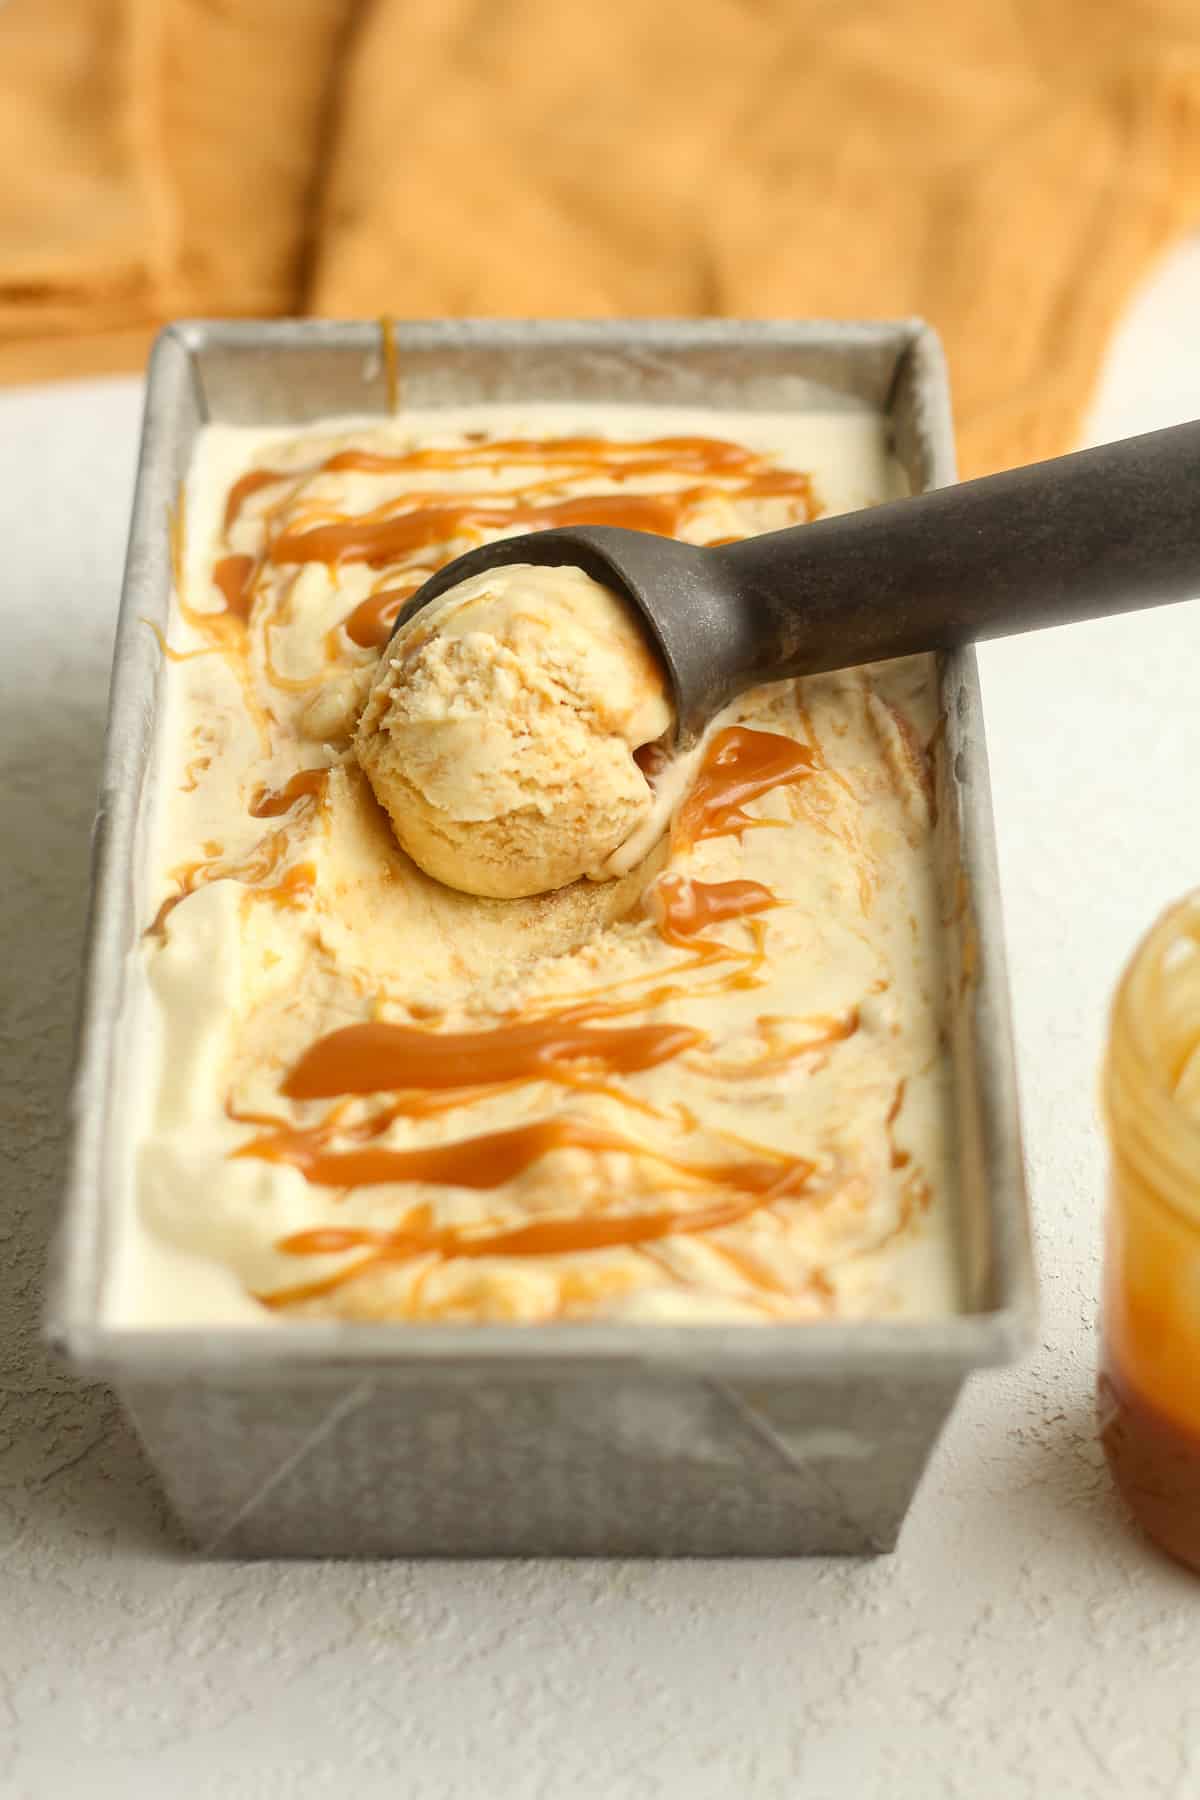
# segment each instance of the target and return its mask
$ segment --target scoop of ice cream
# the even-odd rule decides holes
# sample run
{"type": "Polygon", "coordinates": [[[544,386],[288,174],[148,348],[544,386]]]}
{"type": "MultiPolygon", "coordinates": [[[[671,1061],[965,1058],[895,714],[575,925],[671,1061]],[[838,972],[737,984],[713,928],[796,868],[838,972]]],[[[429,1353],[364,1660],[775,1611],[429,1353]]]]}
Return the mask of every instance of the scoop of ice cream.
{"type": "Polygon", "coordinates": [[[654,794],[633,752],[667,733],[674,720],[663,671],[629,603],[576,568],[511,565],[468,579],[417,613],[385,649],[356,734],[356,754],[403,847],[424,870],[452,888],[499,899],[553,891],[587,874],[602,879],[623,872],[607,860],[632,838],[642,844],[656,808],[654,794]]]}

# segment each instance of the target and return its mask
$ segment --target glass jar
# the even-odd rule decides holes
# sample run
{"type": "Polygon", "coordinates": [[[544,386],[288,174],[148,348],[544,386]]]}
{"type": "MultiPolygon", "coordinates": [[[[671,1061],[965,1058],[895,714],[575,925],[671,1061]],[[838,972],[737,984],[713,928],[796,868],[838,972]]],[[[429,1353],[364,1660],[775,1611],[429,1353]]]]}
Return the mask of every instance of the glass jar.
{"type": "Polygon", "coordinates": [[[1114,1000],[1104,1078],[1104,1102],[1110,1136],[1111,1178],[1107,1223],[1099,1407],[1102,1442],[1118,1487],[1145,1530],[1168,1552],[1200,1573],[1200,894],[1199,890],[1162,916],[1133,955],[1114,1000]]]}

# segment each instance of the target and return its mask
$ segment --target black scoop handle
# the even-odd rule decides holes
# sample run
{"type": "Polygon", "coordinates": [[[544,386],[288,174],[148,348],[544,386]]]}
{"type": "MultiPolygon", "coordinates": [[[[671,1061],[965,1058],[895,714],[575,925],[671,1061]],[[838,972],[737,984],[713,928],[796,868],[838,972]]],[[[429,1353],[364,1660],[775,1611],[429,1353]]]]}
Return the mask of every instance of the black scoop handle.
{"type": "Polygon", "coordinates": [[[1200,420],[906,499],[741,541],[709,553],[721,565],[726,602],[741,614],[735,689],[754,679],[808,673],[1153,606],[1200,595],[1200,420]]]}

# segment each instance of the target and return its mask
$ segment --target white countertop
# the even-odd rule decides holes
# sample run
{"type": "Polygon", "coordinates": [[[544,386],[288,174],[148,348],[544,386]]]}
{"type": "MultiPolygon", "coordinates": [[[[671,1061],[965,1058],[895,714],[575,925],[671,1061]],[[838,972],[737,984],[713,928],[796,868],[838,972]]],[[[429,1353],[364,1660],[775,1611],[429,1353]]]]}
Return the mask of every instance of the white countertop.
{"type": "MultiPolygon", "coordinates": [[[[0,1797],[171,1796],[581,1800],[991,1800],[1193,1797],[1200,1792],[1200,1584],[1157,1557],[1127,1528],[1094,1440],[1091,1393],[1104,1156],[1093,1103],[1106,1004],[1121,962],[1158,908],[1200,879],[1197,785],[1200,756],[1200,604],[988,647],[982,657],[1029,1159],[1044,1292],[1040,1349],[1018,1372],[978,1379],[958,1407],[894,1556],[871,1563],[195,1564],[179,1554],[138,1446],[111,1400],[52,1367],[37,1338],[44,1247],[62,1173],[62,1116],[91,815],[140,404],[136,382],[0,393],[0,605],[4,702],[0,718],[0,931],[8,959],[0,977],[0,1157],[5,1173],[0,1225],[0,1797]]],[[[1137,304],[1119,340],[1089,435],[1110,438],[1200,414],[1200,243],[1179,254],[1137,304]]]]}

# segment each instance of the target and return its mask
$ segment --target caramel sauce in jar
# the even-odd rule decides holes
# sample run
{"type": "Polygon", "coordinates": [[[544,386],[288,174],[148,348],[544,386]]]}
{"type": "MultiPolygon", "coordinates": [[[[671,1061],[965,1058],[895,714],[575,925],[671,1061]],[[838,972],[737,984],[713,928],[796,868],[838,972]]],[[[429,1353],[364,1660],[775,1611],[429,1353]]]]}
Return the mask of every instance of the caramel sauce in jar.
{"type": "Polygon", "coordinates": [[[1144,1529],[1168,1553],[1200,1574],[1200,895],[1199,891],[1163,915],[1140,945],[1122,979],[1113,1007],[1103,1089],[1111,1146],[1111,1176],[1107,1222],[1099,1412],[1102,1442],[1119,1490],[1144,1529]]]}

